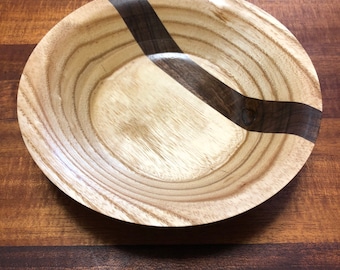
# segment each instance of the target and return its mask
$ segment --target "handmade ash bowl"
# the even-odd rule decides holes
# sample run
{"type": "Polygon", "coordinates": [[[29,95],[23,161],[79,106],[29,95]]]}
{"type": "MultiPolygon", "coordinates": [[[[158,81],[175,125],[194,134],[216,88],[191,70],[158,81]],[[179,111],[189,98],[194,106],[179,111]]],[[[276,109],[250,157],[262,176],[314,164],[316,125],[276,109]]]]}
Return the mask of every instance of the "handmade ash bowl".
{"type": "Polygon", "coordinates": [[[281,190],[301,169],[310,155],[316,140],[320,124],[322,104],[318,78],[309,57],[293,35],[275,19],[257,7],[245,1],[217,0],[175,0],[137,0],[121,1],[96,0],[77,10],[58,23],[42,40],[34,50],[28,61],[21,77],[18,94],[18,118],[24,141],[35,162],[55,185],[78,202],[105,215],[128,222],[156,226],[186,226],[210,223],[231,217],[257,206],[281,190]]]}

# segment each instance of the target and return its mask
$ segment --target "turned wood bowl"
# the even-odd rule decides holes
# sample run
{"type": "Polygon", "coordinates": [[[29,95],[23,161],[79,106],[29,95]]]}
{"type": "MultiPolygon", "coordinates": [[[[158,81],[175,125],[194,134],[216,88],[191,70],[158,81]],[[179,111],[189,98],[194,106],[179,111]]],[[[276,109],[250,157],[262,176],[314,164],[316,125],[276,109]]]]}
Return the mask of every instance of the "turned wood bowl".
{"type": "Polygon", "coordinates": [[[18,90],[18,119],[24,141],[34,160],[49,179],[59,188],[75,200],[96,211],[119,220],[153,226],[188,226],[216,222],[244,212],[264,202],[290,182],[303,166],[311,153],[317,137],[321,119],[322,101],[317,74],[308,55],[293,35],[277,20],[254,5],[244,1],[220,0],[149,0],[95,0],[70,14],[49,31],[33,51],[23,71],[18,90]]]}

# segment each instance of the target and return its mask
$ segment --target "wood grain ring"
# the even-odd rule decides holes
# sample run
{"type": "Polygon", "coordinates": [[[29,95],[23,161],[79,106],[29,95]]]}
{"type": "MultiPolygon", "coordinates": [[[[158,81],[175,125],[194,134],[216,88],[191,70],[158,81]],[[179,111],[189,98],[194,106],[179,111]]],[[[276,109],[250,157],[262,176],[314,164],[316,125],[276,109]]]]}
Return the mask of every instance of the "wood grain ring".
{"type": "Polygon", "coordinates": [[[28,61],[20,81],[18,96],[18,118],[24,140],[33,158],[49,179],[67,194],[84,205],[104,214],[125,221],[156,226],[186,226],[213,222],[239,214],[263,202],[284,187],[304,165],[314,146],[320,123],[322,105],[318,79],[312,63],[301,46],[287,29],[265,12],[246,2],[238,1],[196,1],[194,7],[191,1],[139,0],[119,1],[95,0],[69,15],[53,28],[36,47],[28,61]]]}

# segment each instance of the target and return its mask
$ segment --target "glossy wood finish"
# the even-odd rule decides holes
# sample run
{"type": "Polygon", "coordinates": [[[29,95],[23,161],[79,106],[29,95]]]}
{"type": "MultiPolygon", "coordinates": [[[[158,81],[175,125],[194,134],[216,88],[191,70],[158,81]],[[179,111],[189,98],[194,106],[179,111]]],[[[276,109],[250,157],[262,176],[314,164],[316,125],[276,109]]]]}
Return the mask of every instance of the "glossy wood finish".
{"type": "MultiPolygon", "coordinates": [[[[312,92],[315,97],[319,96],[319,83],[312,75],[313,71],[304,58],[304,52],[297,49],[294,53],[289,51],[293,48],[301,46],[291,36],[280,29],[281,25],[277,25],[275,30],[269,27],[265,17],[256,13],[257,18],[252,21],[242,17],[243,13],[250,11],[252,7],[246,7],[241,4],[233,9],[226,9],[222,11],[213,11],[218,16],[212,19],[206,11],[207,20],[201,19],[199,27],[197,22],[186,23],[186,19],[176,21],[178,28],[192,27],[191,31],[202,33],[210,29],[211,33],[205,40],[201,39],[200,35],[191,37],[192,46],[197,46],[198,50],[202,50],[201,54],[207,54],[207,59],[211,59],[210,50],[220,47],[220,58],[229,58],[239,63],[248,63],[239,65],[244,68],[254,62],[264,70],[262,74],[256,74],[252,71],[247,71],[252,80],[268,80],[275,95],[271,101],[249,97],[240,93],[224,83],[203,68],[197,63],[185,52],[180,48],[155,11],[153,6],[147,1],[127,1],[111,0],[111,2],[119,12],[139,45],[145,54],[159,67],[178,82],[223,115],[242,128],[251,131],[274,133],[283,133],[294,134],[315,142],[319,131],[321,116],[321,102],[313,102],[314,107],[302,103],[290,102],[289,97],[285,96],[285,101],[274,101],[276,97],[280,98],[285,89],[278,89],[270,75],[266,74],[266,67],[255,60],[251,51],[256,50],[263,53],[261,62],[271,61],[278,73],[282,72],[283,77],[287,76],[284,69],[295,69],[298,65],[305,72],[306,84],[308,79],[314,82],[306,90],[312,92]],[[243,33],[238,29],[237,22],[228,26],[234,30],[229,32],[225,29],[226,34],[221,34],[217,31],[212,30],[218,27],[217,19],[227,24],[232,20],[239,21],[263,37],[255,40],[243,33]],[[224,48],[229,46],[238,48],[233,53],[239,52],[237,56],[230,53],[223,53],[223,46],[218,46],[218,40],[221,36],[225,39],[224,48]],[[249,43],[246,47],[233,42],[237,38],[249,43]],[[288,58],[301,54],[295,59],[290,59],[294,64],[290,67],[286,67],[288,58]],[[266,43],[275,42],[277,47],[281,47],[282,51],[269,47],[266,43]],[[199,47],[200,42],[205,42],[209,49],[199,47]],[[274,32],[281,37],[270,36],[267,32],[274,32]],[[279,58],[281,53],[286,54],[286,59],[279,58]],[[262,25],[263,30],[259,31],[262,25]]],[[[302,79],[298,74],[293,74],[297,77],[286,77],[284,81],[288,85],[297,78],[302,79]]],[[[168,13],[181,13],[180,8],[169,9],[168,13]]],[[[300,92],[297,85],[287,91],[300,92]]],[[[196,15],[197,10],[192,9],[193,17],[198,17],[203,14],[196,15]]],[[[189,3],[185,9],[188,13],[191,7],[189,3]]],[[[242,90],[249,94],[253,92],[248,90],[242,90]]],[[[208,6],[201,10],[210,10],[208,6]]],[[[229,69],[227,73],[233,73],[229,69]]],[[[181,35],[175,32],[174,35],[181,35]]],[[[270,22],[275,26],[275,22],[270,22]]],[[[213,9],[213,3],[210,8],[213,9]]]]}
{"type": "Polygon", "coordinates": [[[0,267],[18,269],[58,267],[62,269],[69,268],[85,269],[102,267],[108,269],[121,266],[150,268],[166,266],[171,269],[197,266],[206,269],[230,267],[265,267],[275,269],[283,269],[289,267],[315,269],[335,269],[340,263],[339,248],[340,162],[339,145],[340,129],[340,84],[339,77],[340,67],[339,4],[335,1],[277,1],[255,0],[251,1],[272,14],[287,26],[295,35],[309,54],[318,72],[322,90],[324,106],[320,134],[312,155],[302,170],[287,187],[269,201],[250,211],[234,218],[214,224],[186,229],[158,229],[132,225],[110,219],[85,208],[66,196],[50,183],[33,162],[22,141],[17,121],[16,108],[16,96],[19,78],[28,57],[35,45],[53,25],[76,8],[89,1],[17,1],[1,1],[0,32],[0,216],[0,267]],[[219,246],[171,247],[115,247],[106,245],[127,244],[198,244],[202,243],[224,244],[219,246]]]}
{"type": "Polygon", "coordinates": [[[139,224],[155,226],[186,226],[206,224],[226,219],[246,211],[262,203],[280,190],[295,176],[305,163],[311,152],[319,130],[322,105],[318,79],[310,59],[295,38],[275,19],[248,2],[226,1],[221,3],[198,1],[194,7],[191,1],[142,0],[125,2],[119,1],[96,0],[71,14],[52,29],[37,46],[29,58],[21,77],[18,94],[18,119],[24,141],[34,160],[50,180],[69,196],[88,207],[113,218],[139,224]]]}

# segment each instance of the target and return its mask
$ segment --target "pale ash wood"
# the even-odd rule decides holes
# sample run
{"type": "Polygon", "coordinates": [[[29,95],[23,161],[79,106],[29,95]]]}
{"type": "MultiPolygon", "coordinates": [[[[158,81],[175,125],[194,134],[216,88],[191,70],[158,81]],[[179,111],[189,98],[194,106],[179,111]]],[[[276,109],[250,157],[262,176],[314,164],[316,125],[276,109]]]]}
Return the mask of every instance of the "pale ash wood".
{"type": "MultiPolygon", "coordinates": [[[[158,69],[145,57],[117,12],[108,1],[97,0],[81,8],[63,20],[40,42],[27,63],[20,82],[18,97],[18,118],[25,143],[35,161],[51,181],[72,198],[93,209],[106,215],[129,222],[159,226],[183,226],[209,223],[239,214],[263,202],[284,187],[299,171],[311,153],[314,144],[300,137],[294,135],[247,132],[220,115],[158,69]]],[[[246,96],[270,100],[302,102],[318,109],[322,107],[318,80],[313,66],[306,53],[293,36],[272,17],[248,3],[239,1],[197,1],[197,5],[192,6],[191,1],[158,1],[150,1],[173,37],[183,50],[199,64],[221,80],[246,96]]]]}
{"type": "Polygon", "coordinates": [[[340,191],[336,183],[340,176],[339,163],[340,153],[336,150],[340,148],[339,133],[333,128],[340,125],[340,120],[327,118],[322,121],[321,133],[311,157],[302,171],[288,186],[272,199],[253,210],[234,218],[206,226],[200,226],[184,229],[169,229],[140,226],[133,226],[125,223],[110,219],[89,210],[68,198],[49,183],[30,158],[21,141],[20,132],[15,121],[5,124],[1,122],[0,173],[1,184],[0,195],[3,200],[0,209],[0,234],[1,244],[6,246],[87,245],[140,244],[214,244],[237,243],[241,244],[292,243],[318,243],[339,242],[340,238],[338,207],[340,203],[340,191]]]}
{"type": "MultiPolygon", "coordinates": [[[[90,110],[94,127],[103,144],[110,150],[112,155],[123,162],[127,167],[141,175],[164,182],[164,190],[173,186],[185,193],[189,186],[194,187],[199,182],[191,180],[206,176],[217,170],[226,163],[244,141],[246,137],[246,131],[237,126],[200,100],[156,66],[146,57],[142,56],[126,65],[101,82],[94,90],[90,110]]],[[[207,182],[204,186],[210,186],[207,182]]]]}

